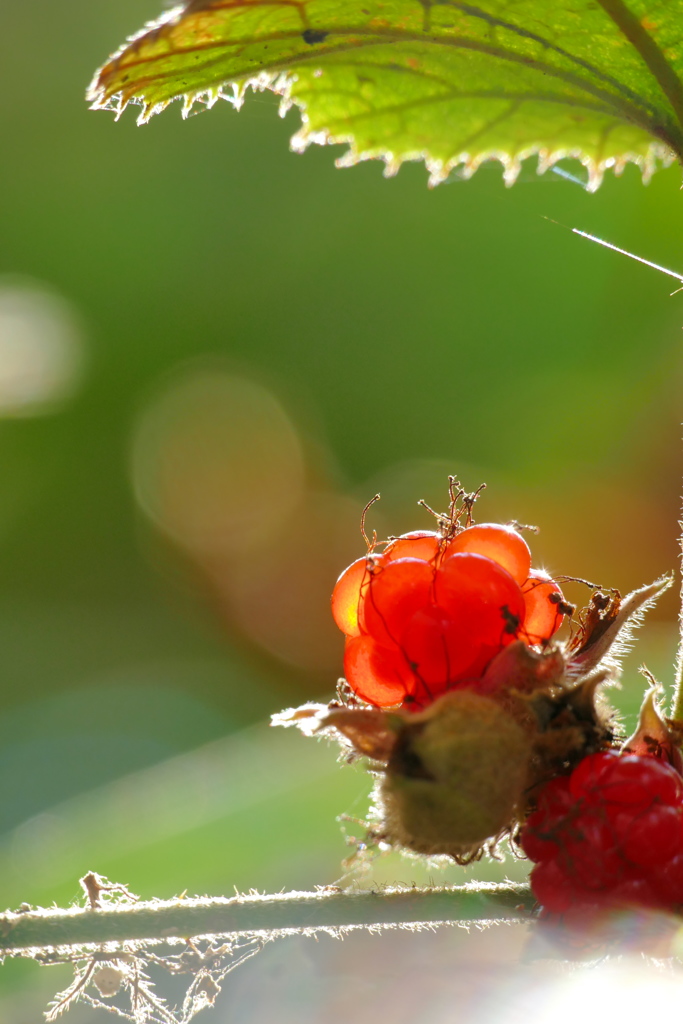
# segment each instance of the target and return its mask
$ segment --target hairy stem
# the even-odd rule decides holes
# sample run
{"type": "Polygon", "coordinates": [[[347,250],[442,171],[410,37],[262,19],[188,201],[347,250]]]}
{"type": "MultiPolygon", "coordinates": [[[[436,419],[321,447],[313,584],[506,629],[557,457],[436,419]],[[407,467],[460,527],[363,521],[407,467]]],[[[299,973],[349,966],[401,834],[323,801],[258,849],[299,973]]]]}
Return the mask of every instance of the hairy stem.
{"type": "Polygon", "coordinates": [[[683,721],[683,518],[679,523],[681,534],[679,541],[681,556],[681,568],[682,578],[680,596],[679,616],[678,620],[679,626],[679,642],[675,661],[674,684],[674,690],[671,713],[671,718],[677,721],[683,721]]]}
{"type": "Polygon", "coordinates": [[[106,903],[97,908],[35,909],[0,914],[0,955],[24,951],[28,957],[48,948],[90,945],[139,940],[163,940],[175,937],[196,937],[206,935],[274,935],[358,928],[479,921],[498,921],[528,918],[535,901],[527,886],[474,884],[460,887],[348,892],[329,888],[314,892],[296,892],[274,895],[238,895],[232,898],[192,899],[180,898],[168,901],[106,903]]]}

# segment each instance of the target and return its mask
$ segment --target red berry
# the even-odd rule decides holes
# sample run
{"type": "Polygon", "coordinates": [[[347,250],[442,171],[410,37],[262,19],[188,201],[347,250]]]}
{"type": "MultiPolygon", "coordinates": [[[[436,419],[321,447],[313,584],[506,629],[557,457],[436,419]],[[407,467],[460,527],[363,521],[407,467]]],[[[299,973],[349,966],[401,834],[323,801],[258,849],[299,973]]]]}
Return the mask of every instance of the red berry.
{"type": "Polygon", "coordinates": [[[525,853],[538,864],[531,873],[532,889],[548,913],[579,919],[578,908],[660,907],[672,909],[683,902],[683,780],[670,765],[648,756],[620,755],[611,750],[587,756],[566,780],[555,780],[544,787],[538,798],[537,810],[530,815],[519,840],[525,853]],[[574,908],[571,912],[567,894],[572,891],[574,908]]]}
{"type": "Polygon", "coordinates": [[[656,798],[665,803],[675,803],[683,798],[683,781],[678,773],[669,765],[654,758],[635,755],[620,755],[612,750],[591,755],[583,760],[571,775],[570,787],[575,796],[591,795],[599,790],[601,802],[616,812],[624,805],[646,807],[656,798]]]}
{"type": "Polygon", "coordinates": [[[495,654],[515,637],[524,613],[524,605],[520,589],[504,569],[484,556],[464,554],[449,557],[438,571],[428,562],[412,558],[403,558],[388,562],[371,575],[360,615],[360,628],[384,646],[399,648],[419,683],[417,697],[422,702],[431,700],[464,679],[478,677],[495,654]]]}
{"type": "MultiPolygon", "coordinates": [[[[529,590],[530,554],[525,541],[512,527],[485,524],[464,529],[448,543],[442,534],[431,531],[416,531],[391,540],[382,554],[371,553],[355,562],[339,577],[332,596],[333,619],[348,639],[371,638],[376,644],[347,645],[346,665],[349,684],[363,699],[386,707],[400,702],[399,685],[404,685],[403,701],[413,707],[424,706],[452,687],[483,687],[482,676],[492,659],[517,637],[531,644],[548,638],[554,630],[557,608],[550,623],[546,605],[522,593],[520,582],[529,590]],[[532,640],[524,622],[530,613],[532,617],[532,640]],[[380,666],[381,655],[390,659],[386,667],[380,666]],[[371,673],[377,673],[374,687],[371,673]]],[[[545,594],[548,587],[559,594],[553,582],[543,579],[540,584],[545,594]]]]}
{"type": "Polygon", "coordinates": [[[528,579],[531,563],[531,552],[526,542],[519,533],[510,526],[495,524],[478,524],[467,528],[455,536],[448,548],[447,555],[459,553],[472,553],[482,555],[492,560],[507,570],[516,582],[521,585],[528,579]]]}
{"type": "Polygon", "coordinates": [[[529,644],[538,644],[550,639],[563,623],[563,613],[559,610],[558,601],[564,601],[561,590],[547,574],[539,570],[531,569],[528,577],[522,587],[526,610],[524,632],[525,638],[529,644]]]}

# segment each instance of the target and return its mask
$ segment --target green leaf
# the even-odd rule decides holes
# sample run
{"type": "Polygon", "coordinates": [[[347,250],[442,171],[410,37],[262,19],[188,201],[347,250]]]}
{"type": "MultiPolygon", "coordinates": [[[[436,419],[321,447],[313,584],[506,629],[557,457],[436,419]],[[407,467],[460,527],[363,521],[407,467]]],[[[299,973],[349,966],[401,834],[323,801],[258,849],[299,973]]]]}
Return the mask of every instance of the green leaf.
{"type": "Polygon", "coordinates": [[[310,143],[349,143],[349,151],[337,162],[344,166],[379,157],[392,175],[404,160],[425,160],[432,185],[444,180],[456,166],[468,178],[484,160],[500,160],[507,184],[514,182],[524,158],[537,153],[540,173],[565,156],[579,158],[588,170],[590,190],[597,188],[607,167],[619,173],[628,161],[639,165],[646,181],[658,165],[683,157],[683,0],[647,2],[616,0],[483,0],[481,5],[445,0],[192,0],[167,12],[132,39],[98,71],[87,95],[94,108],[115,109],[119,115],[131,101],[142,104],[141,124],[181,96],[186,117],[196,104],[211,106],[221,97],[241,106],[246,88],[269,89],[282,96],[283,111],[295,103],[302,112],[302,127],[291,142],[300,151],[310,143]]]}

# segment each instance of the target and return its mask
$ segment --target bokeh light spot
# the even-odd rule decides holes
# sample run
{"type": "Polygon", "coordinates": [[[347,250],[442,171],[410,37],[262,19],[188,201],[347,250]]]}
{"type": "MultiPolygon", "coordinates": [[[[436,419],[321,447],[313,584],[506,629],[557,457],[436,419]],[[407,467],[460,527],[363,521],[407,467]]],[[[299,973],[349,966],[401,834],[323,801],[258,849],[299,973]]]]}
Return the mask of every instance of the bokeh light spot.
{"type": "Polygon", "coordinates": [[[133,449],[133,472],[135,491],[142,507],[155,523],[195,556],[242,555],[273,538],[301,498],[304,485],[304,460],[300,440],[285,410],[271,392],[257,382],[226,371],[221,365],[188,368],[149,405],[138,427],[133,449]]]}
{"type": "Polygon", "coordinates": [[[0,277],[0,417],[8,418],[33,416],[53,412],[74,393],[81,378],[83,365],[83,333],[77,313],[67,301],[41,284],[27,279],[0,277]]]}

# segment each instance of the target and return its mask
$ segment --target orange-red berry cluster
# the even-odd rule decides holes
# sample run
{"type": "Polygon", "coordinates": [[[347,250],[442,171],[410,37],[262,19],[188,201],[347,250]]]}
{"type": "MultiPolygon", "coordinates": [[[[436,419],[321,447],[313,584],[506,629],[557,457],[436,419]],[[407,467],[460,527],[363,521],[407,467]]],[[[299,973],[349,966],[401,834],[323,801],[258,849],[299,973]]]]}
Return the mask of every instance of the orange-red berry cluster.
{"type": "Polygon", "coordinates": [[[333,591],[332,608],[335,621],[346,637],[344,665],[348,685],[363,700],[378,707],[424,707],[450,689],[469,686],[485,692],[482,676],[494,656],[516,638],[534,646],[548,641],[562,624],[562,595],[558,586],[547,574],[531,568],[531,554],[525,539],[511,526],[495,524],[469,525],[449,539],[436,532],[418,531],[391,540],[382,553],[372,552],[356,561],[342,573],[333,591]]]}

